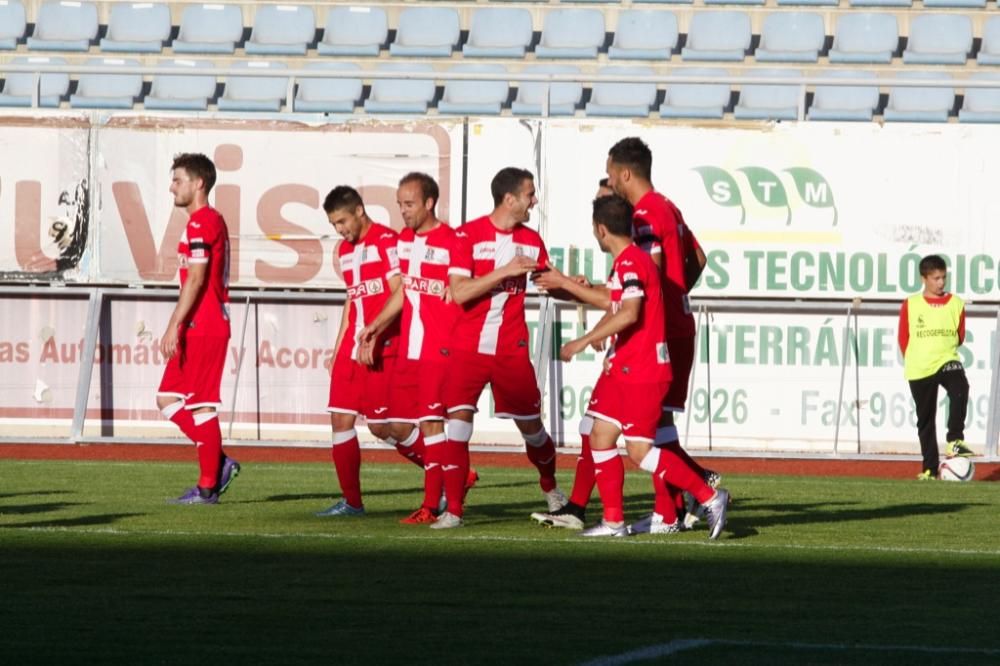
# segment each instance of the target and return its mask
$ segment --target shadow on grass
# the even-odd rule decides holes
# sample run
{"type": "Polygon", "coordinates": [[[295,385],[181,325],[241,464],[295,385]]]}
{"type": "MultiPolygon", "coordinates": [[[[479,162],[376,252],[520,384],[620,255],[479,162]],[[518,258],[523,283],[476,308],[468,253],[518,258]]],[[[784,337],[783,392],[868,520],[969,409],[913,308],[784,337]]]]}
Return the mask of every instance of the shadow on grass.
{"type": "Polygon", "coordinates": [[[51,502],[47,503],[16,505],[0,505],[0,515],[12,514],[15,515],[25,515],[58,511],[74,507],[82,506],[86,503],[74,502],[51,502]]]}
{"type": "Polygon", "coordinates": [[[851,503],[779,503],[757,504],[743,500],[728,512],[729,523],[735,530],[737,525],[747,528],[764,528],[779,525],[794,525],[864,521],[901,518],[917,516],[940,516],[959,513],[969,508],[988,505],[986,503],[962,502],[944,504],[938,503],[912,503],[890,504],[875,508],[868,507],[854,509],[844,508],[851,503]],[[758,511],[770,513],[764,516],[756,516],[751,514],[758,511]]]}
{"type": "Polygon", "coordinates": [[[4,499],[22,497],[36,497],[71,494],[74,491],[62,490],[42,490],[40,491],[30,491],[7,493],[0,493],[0,500],[4,499]]]}
{"type": "Polygon", "coordinates": [[[32,528],[71,527],[76,527],[110,525],[123,519],[132,517],[146,515],[139,513],[118,513],[116,514],[102,514],[72,518],[30,522],[7,525],[4,527],[17,529],[32,528]]]}

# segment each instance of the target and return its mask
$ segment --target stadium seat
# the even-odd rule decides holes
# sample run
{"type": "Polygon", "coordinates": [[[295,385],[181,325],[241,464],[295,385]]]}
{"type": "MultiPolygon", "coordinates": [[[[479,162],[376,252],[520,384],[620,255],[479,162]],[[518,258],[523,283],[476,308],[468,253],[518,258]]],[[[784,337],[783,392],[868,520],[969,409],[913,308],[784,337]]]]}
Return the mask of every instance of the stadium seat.
{"type": "MultiPolygon", "coordinates": [[[[499,115],[509,96],[509,85],[507,81],[485,81],[458,80],[445,82],[443,97],[437,106],[439,113],[459,115],[499,115]]],[[[461,64],[450,68],[450,72],[506,74],[508,70],[501,64],[461,64]]]]}
{"type": "Polygon", "coordinates": [[[308,47],[315,40],[316,32],[315,14],[312,7],[295,5],[257,5],[251,37],[244,46],[245,52],[252,55],[305,55],[308,47]]]}
{"type": "Polygon", "coordinates": [[[677,46],[678,38],[678,25],[676,16],[673,12],[658,10],[626,10],[619,14],[614,40],[608,51],[608,58],[613,59],[669,60],[677,46]]]}
{"type": "Polygon", "coordinates": [[[473,11],[468,41],[463,46],[463,55],[467,57],[516,58],[523,58],[533,36],[533,30],[531,14],[527,10],[519,8],[484,8],[473,11]]]}
{"type": "MultiPolygon", "coordinates": [[[[738,103],[734,108],[734,118],[741,120],[798,120],[799,101],[803,93],[801,85],[793,83],[788,85],[776,84],[744,85],[741,90],[738,103]]],[[[748,72],[748,75],[772,78],[781,78],[796,79],[801,76],[801,72],[794,70],[763,68],[756,68],[748,72]]]]}
{"type": "MultiPolygon", "coordinates": [[[[579,82],[559,82],[549,83],[533,81],[522,81],[517,84],[518,88],[517,95],[510,108],[514,115],[544,115],[544,104],[548,100],[548,116],[573,116],[581,101],[583,94],[583,85],[579,82]]],[[[570,65],[543,65],[524,68],[523,74],[580,74],[580,68],[570,65]]]]}
{"type": "Polygon", "coordinates": [[[33,35],[27,39],[28,50],[67,51],[87,51],[98,33],[98,19],[96,6],[92,3],[66,0],[60,1],[49,0],[43,3],[38,10],[33,35]]]}
{"type": "Polygon", "coordinates": [[[959,112],[958,116],[960,122],[984,123],[1000,123],[1000,72],[987,71],[974,73],[970,78],[979,81],[987,80],[996,82],[997,88],[965,88],[963,105],[959,112]]]}
{"type": "Polygon", "coordinates": [[[819,53],[823,48],[825,40],[825,30],[822,16],[818,13],[796,12],[771,12],[764,18],[760,43],[754,54],[757,62],[817,62],[819,53]]]}
{"type": "MultiPolygon", "coordinates": [[[[131,109],[142,93],[143,82],[140,74],[80,74],[76,92],[70,96],[70,106],[74,108],[99,109],[131,109]]],[[[88,59],[87,65],[99,65],[110,70],[120,67],[139,67],[140,61],[133,59],[103,57],[88,59]]]]}
{"type": "Polygon", "coordinates": [[[18,41],[24,36],[26,29],[26,19],[24,7],[19,0],[0,0],[0,50],[16,50],[18,41]]]}
{"type": "Polygon", "coordinates": [[[985,9],[986,5],[986,0],[923,0],[923,6],[926,8],[972,8],[985,9]]]}
{"type": "MultiPolygon", "coordinates": [[[[890,89],[888,103],[883,115],[884,119],[888,121],[927,122],[946,122],[954,103],[954,88],[914,87],[905,87],[897,86],[890,89]]],[[[894,74],[897,78],[914,79],[951,79],[949,74],[938,71],[922,71],[918,72],[899,72],[894,74]]]]}
{"type": "Polygon", "coordinates": [[[536,58],[566,58],[581,59],[596,58],[598,51],[605,42],[605,25],[602,11],[594,9],[556,9],[548,12],[545,17],[540,42],[535,49],[536,58]]]}
{"type": "Polygon", "coordinates": [[[986,20],[983,27],[981,46],[977,56],[977,62],[981,65],[1000,65],[1000,17],[995,16],[986,20]]]}
{"type": "MultiPolygon", "coordinates": [[[[373,80],[369,97],[364,102],[365,111],[371,113],[405,113],[420,114],[425,113],[437,94],[434,80],[408,79],[389,79],[383,78],[373,80]]],[[[404,75],[408,72],[434,72],[430,65],[406,62],[381,64],[376,71],[387,72],[397,72],[404,75]]]]}
{"type": "Polygon", "coordinates": [[[840,0],[777,0],[777,6],[832,6],[836,7],[840,4],[840,0]]]}
{"type": "Polygon", "coordinates": [[[202,4],[186,6],[182,14],[178,36],[172,44],[173,52],[178,53],[203,53],[232,54],[243,37],[243,21],[240,6],[231,4],[202,4]]]}
{"type": "Polygon", "coordinates": [[[912,7],[912,0],[850,0],[849,4],[852,7],[912,7]]]}
{"type": "Polygon", "coordinates": [[[693,15],[687,39],[687,44],[682,50],[682,58],[686,61],[742,61],[751,43],[751,30],[750,17],[746,13],[733,11],[721,11],[717,12],[698,12],[693,15]]]}
{"type": "Polygon", "coordinates": [[[903,53],[903,62],[907,64],[946,64],[961,65],[965,63],[973,44],[972,22],[968,16],[953,14],[927,14],[914,17],[910,22],[909,32],[906,49],[903,53]]]}
{"type": "Polygon", "coordinates": [[[179,110],[202,111],[206,110],[210,99],[214,97],[217,85],[215,76],[197,74],[196,70],[214,67],[214,63],[205,60],[175,59],[161,64],[161,66],[178,69],[178,74],[157,74],[153,78],[150,92],[143,101],[145,109],[162,110],[179,110]]]}
{"type": "Polygon", "coordinates": [[[703,0],[705,5],[755,5],[762,6],[766,4],[766,0],[703,0]]]}
{"type": "Polygon", "coordinates": [[[223,95],[219,98],[217,106],[220,111],[262,111],[279,112],[287,96],[288,78],[280,71],[287,68],[284,63],[261,60],[247,60],[233,63],[232,69],[245,69],[255,72],[256,76],[231,76],[226,79],[223,95]],[[278,75],[267,76],[264,74],[272,72],[278,75]]]}
{"type": "Polygon", "coordinates": [[[888,13],[852,13],[848,12],[840,15],[836,25],[834,40],[828,57],[831,63],[859,63],[886,64],[890,63],[899,45],[899,35],[896,17],[888,13]]]}
{"type": "Polygon", "coordinates": [[[318,54],[323,55],[378,56],[382,46],[386,43],[388,35],[388,25],[386,13],[381,7],[331,7],[328,11],[323,38],[317,46],[318,54]]]}
{"type": "Polygon", "coordinates": [[[100,50],[109,52],[159,53],[170,37],[171,25],[170,11],[168,6],[164,4],[138,3],[115,3],[112,8],[106,37],[100,40],[100,50]]]}
{"type": "Polygon", "coordinates": [[[687,5],[693,4],[694,0],[633,0],[633,4],[689,4],[687,5]]]}
{"type": "MultiPolygon", "coordinates": [[[[632,117],[647,117],[657,98],[656,83],[624,83],[599,82],[592,85],[591,99],[585,106],[585,112],[589,116],[632,117]]],[[[651,67],[639,66],[637,67],[605,67],[597,70],[598,75],[620,76],[633,75],[652,76],[656,73],[651,67]]]]}
{"type": "MultiPolygon", "coordinates": [[[[729,84],[705,83],[668,83],[666,87],[665,98],[659,109],[659,115],[664,118],[695,118],[722,119],[731,97],[731,90],[729,84]]],[[[671,72],[672,76],[697,78],[729,75],[724,69],[694,67],[681,69],[671,72]]]]}
{"type": "MultiPolygon", "coordinates": [[[[877,86],[820,86],[816,87],[812,104],[807,113],[807,119],[812,120],[845,121],[870,121],[879,103],[879,91],[877,86]]],[[[870,79],[874,80],[878,77],[874,71],[831,69],[818,74],[821,77],[847,79],[870,79]]]]}
{"type": "MultiPolygon", "coordinates": [[[[5,76],[4,84],[0,96],[0,107],[31,107],[33,94],[35,86],[35,74],[29,73],[10,73],[5,76]]],[[[39,97],[38,103],[40,107],[58,107],[62,98],[69,92],[70,78],[68,74],[46,73],[40,75],[40,81],[38,85],[39,97]]],[[[59,65],[66,64],[65,60],[61,58],[40,56],[22,56],[11,59],[10,63],[20,65],[36,64],[41,65],[59,65]]]]}
{"type": "Polygon", "coordinates": [[[404,9],[400,14],[395,40],[390,46],[390,54],[394,56],[419,57],[449,57],[458,43],[460,35],[459,14],[454,8],[417,7],[404,9]]]}
{"type": "MultiPolygon", "coordinates": [[[[298,88],[293,104],[293,110],[299,112],[332,113],[352,113],[362,97],[363,91],[363,81],[359,78],[299,78],[298,88]]],[[[316,62],[305,65],[306,69],[315,70],[346,71],[360,71],[360,67],[355,63],[347,62],[316,62]]]]}

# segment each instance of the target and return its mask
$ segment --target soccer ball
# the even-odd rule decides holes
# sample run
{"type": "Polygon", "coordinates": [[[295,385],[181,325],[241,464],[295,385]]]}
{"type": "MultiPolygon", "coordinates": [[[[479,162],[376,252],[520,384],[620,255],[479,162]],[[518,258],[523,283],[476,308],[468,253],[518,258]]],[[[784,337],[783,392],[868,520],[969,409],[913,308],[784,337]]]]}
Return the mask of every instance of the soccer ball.
{"type": "Polygon", "coordinates": [[[973,479],[975,470],[974,463],[967,458],[959,457],[950,457],[941,462],[938,469],[938,475],[941,480],[948,481],[969,481],[973,479]]]}

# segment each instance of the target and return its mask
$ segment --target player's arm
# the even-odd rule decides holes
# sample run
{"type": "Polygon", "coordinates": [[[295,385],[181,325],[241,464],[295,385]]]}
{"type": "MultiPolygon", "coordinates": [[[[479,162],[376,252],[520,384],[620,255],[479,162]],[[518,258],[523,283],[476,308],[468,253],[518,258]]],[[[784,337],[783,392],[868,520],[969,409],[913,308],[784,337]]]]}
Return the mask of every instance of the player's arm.
{"type": "Polygon", "coordinates": [[[339,329],[334,348],[334,359],[338,355],[340,347],[347,331],[350,309],[353,305],[352,298],[348,296],[343,307],[339,329]]]}
{"type": "Polygon", "coordinates": [[[208,262],[202,263],[189,263],[187,271],[187,277],[180,291],[179,298],[160,343],[161,351],[165,358],[170,358],[176,355],[181,325],[185,322],[198,299],[206,284],[208,275],[208,262]]]}
{"type": "Polygon", "coordinates": [[[901,307],[900,311],[898,327],[897,339],[901,354],[905,357],[906,351],[908,346],[909,336],[908,313],[907,300],[904,300],[901,307]]]}
{"type": "Polygon", "coordinates": [[[367,365],[374,365],[374,346],[379,335],[398,317],[402,310],[404,296],[401,275],[397,273],[388,279],[390,290],[390,296],[374,320],[359,333],[357,342],[360,346],[359,361],[367,365]]]}
{"type": "Polygon", "coordinates": [[[560,358],[567,362],[594,342],[605,339],[627,329],[638,321],[641,314],[642,298],[630,298],[621,302],[621,309],[605,317],[589,332],[583,336],[567,343],[560,349],[560,358]]]}
{"type": "Polygon", "coordinates": [[[525,275],[537,269],[539,265],[537,261],[526,256],[521,255],[516,257],[507,264],[479,277],[458,273],[453,267],[449,272],[449,283],[452,300],[461,305],[476,299],[490,292],[505,280],[525,275]]]}
{"type": "Polygon", "coordinates": [[[561,291],[569,294],[574,300],[603,309],[610,307],[610,291],[604,285],[592,285],[586,282],[564,274],[548,262],[546,270],[534,274],[532,278],[533,282],[538,288],[543,289],[551,293],[561,291]]]}

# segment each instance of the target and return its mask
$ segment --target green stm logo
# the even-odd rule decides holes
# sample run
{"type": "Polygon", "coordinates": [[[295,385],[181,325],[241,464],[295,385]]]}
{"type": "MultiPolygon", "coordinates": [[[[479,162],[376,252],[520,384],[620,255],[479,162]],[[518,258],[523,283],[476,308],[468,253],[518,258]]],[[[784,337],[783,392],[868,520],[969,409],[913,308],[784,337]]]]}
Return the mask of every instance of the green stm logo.
{"type": "Polygon", "coordinates": [[[701,166],[693,169],[700,175],[708,198],[721,207],[740,207],[740,224],[746,224],[745,194],[749,194],[758,205],[771,209],[785,209],[785,225],[791,225],[793,210],[786,184],[793,184],[800,202],[811,209],[833,209],[832,225],[837,226],[837,212],[832,189],[827,181],[818,171],[805,167],[794,167],[783,170],[784,179],[772,170],[757,166],[746,166],[735,170],[742,178],[716,166],[701,166]]]}

